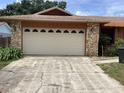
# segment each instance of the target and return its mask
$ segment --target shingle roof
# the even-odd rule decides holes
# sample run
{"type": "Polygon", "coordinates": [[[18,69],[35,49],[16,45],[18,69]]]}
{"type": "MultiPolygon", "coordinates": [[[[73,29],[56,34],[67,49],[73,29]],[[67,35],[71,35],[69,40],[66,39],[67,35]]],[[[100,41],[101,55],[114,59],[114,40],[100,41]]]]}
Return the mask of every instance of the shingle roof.
{"type": "Polygon", "coordinates": [[[24,21],[22,20],[30,21],[28,20],[33,21],[55,21],[70,22],[97,22],[101,23],[99,22],[103,23],[108,21],[99,18],[99,19],[93,17],[89,17],[77,16],[56,16],[42,15],[19,15],[17,16],[6,16],[0,17],[0,20],[4,21],[7,20],[17,20],[24,21]]]}
{"type": "Polygon", "coordinates": [[[63,12],[67,13],[69,12],[65,12],[67,11],[61,9],[57,7],[52,7],[54,8],[51,8],[47,10],[42,11],[31,15],[24,15],[8,16],[4,16],[0,17],[0,21],[50,21],[54,22],[52,21],[67,22],[93,22],[102,23],[106,23],[105,26],[109,26],[120,27],[124,27],[124,17],[109,17],[105,16],[107,17],[101,16],[74,16],[76,15],[70,16],[65,16],[49,15],[39,15],[45,12],[52,11],[50,10],[58,9],[63,12]]]}
{"type": "Polygon", "coordinates": [[[100,20],[107,21],[106,25],[105,23],[104,26],[115,27],[124,27],[124,17],[116,17],[102,16],[82,16],[82,18],[87,18],[100,20]]]}
{"type": "Polygon", "coordinates": [[[104,24],[104,26],[115,27],[124,27],[124,21],[112,21],[106,24],[104,24]]]}

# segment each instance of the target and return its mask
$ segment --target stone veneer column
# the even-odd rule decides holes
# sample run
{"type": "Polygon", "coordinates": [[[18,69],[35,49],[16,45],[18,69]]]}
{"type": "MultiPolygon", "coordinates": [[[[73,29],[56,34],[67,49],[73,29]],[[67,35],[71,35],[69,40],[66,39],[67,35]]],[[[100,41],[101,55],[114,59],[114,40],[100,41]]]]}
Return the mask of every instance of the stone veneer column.
{"type": "Polygon", "coordinates": [[[14,47],[21,49],[22,47],[21,48],[22,43],[21,45],[22,40],[21,42],[22,35],[21,37],[22,33],[21,35],[21,22],[15,22],[11,23],[12,30],[11,39],[11,46],[14,47]]]}
{"type": "Polygon", "coordinates": [[[99,26],[101,26],[97,23],[87,23],[87,27],[86,40],[86,56],[98,56],[98,50],[99,36],[99,26]]]}

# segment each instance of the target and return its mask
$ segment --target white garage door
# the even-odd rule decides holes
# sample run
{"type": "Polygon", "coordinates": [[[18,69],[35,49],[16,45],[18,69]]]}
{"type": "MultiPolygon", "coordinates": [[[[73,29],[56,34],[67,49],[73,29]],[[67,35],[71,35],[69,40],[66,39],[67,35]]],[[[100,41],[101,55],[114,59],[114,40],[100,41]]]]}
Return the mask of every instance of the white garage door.
{"type": "Polygon", "coordinates": [[[49,55],[84,55],[85,47],[85,33],[84,35],[85,31],[82,29],[52,29],[36,28],[24,28],[23,33],[23,50],[24,54],[32,54],[49,55]]]}

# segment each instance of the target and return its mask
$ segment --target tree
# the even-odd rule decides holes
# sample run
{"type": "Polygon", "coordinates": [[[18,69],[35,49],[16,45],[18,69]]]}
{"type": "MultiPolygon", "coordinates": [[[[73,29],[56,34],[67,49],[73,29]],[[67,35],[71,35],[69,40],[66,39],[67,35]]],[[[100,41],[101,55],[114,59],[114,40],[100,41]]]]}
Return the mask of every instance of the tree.
{"type": "Polygon", "coordinates": [[[112,41],[112,38],[105,34],[102,34],[101,32],[99,42],[100,47],[103,47],[101,46],[106,47],[106,45],[110,45],[112,41]]]}
{"type": "Polygon", "coordinates": [[[101,33],[100,32],[99,45],[99,55],[102,56],[103,56],[106,49],[107,49],[108,45],[111,45],[112,39],[112,38],[105,34],[101,33]]]}
{"type": "Polygon", "coordinates": [[[44,10],[52,7],[57,6],[64,9],[66,8],[66,2],[62,1],[58,2],[59,1],[55,1],[41,0],[22,0],[21,3],[15,3],[7,5],[5,9],[1,9],[0,12],[0,16],[11,15],[20,15],[27,14],[31,14],[44,10]]]}

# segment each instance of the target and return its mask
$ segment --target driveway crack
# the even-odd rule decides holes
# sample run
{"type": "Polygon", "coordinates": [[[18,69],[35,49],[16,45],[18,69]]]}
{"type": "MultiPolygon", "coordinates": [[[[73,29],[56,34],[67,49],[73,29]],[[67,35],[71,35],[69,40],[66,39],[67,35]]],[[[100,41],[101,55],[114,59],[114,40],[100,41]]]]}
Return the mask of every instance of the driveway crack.
{"type": "Polygon", "coordinates": [[[42,72],[40,79],[40,83],[41,83],[39,87],[38,88],[35,93],[38,93],[42,86],[42,84],[44,73],[42,72]]]}
{"type": "Polygon", "coordinates": [[[68,59],[67,62],[69,65],[72,72],[73,74],[74,72],[74,70],[72,65],[69,61],[68,59]]]}
{"type": "Polygon", "coordinates": [[[15,72],[11,70],[0,70],[3,72],[10,72],[15,74],[17,72],[15,72]]]}

